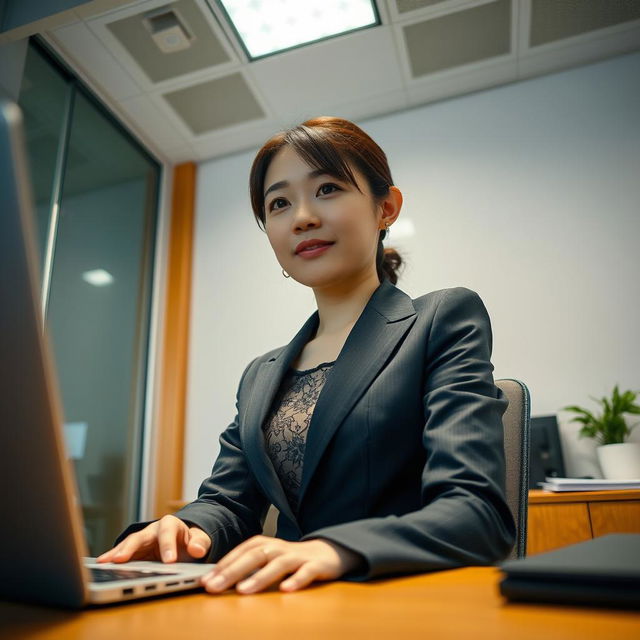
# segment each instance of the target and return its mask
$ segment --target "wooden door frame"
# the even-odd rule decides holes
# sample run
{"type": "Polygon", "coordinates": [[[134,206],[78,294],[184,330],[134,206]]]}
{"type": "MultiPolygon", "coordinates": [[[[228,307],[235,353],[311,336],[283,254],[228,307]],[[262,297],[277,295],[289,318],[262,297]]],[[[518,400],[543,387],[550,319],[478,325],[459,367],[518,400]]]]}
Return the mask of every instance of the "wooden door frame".
{"type": "Polygon", "coordinates": [[[186,407],[188,375],[192,266],[195,218],[195,201],[197,166],[193,161],[174,166],[173,173],[163,317],[163,330],[159,361],[161,365],[156,397],[154,440],[155,445],[150,459],[153,494],[150,503],[152,517],[157,518],[173,510],[173,506],[182,498],[186,407]]]}

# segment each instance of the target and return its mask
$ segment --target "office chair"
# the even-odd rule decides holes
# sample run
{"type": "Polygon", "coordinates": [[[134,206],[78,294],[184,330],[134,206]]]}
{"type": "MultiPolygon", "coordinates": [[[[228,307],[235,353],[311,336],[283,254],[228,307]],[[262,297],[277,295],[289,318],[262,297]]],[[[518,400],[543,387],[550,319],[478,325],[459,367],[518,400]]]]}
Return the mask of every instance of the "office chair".
{"type": "Polygon", "coordinates": [[[530,402],[529,391],[523,382],[513,379],[499,379],[494,383],[502,390],[509,402],[508,407],[503,417],[504,441],[506,468],[506,499],[515,521],[516,527],[516,542],[509,558],[523,558],[526,553],[527,531],[529,456],[530,402]]]}

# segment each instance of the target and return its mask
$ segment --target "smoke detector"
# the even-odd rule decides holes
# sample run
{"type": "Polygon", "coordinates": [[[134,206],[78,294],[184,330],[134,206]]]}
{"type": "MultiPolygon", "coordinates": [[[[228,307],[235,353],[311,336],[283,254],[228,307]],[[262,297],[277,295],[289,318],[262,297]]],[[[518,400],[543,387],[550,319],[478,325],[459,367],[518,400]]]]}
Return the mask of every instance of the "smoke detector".
{"type": "Polygon", "coordinates": [[[165,7],[154,12],[146,14],[143,19],[144,25],[149,32],[154,42],[163,53],[171,53],[188,49],[191,45],[195,37],[188,29],[183,21],[174,9],[169,9],[165,7]]]}

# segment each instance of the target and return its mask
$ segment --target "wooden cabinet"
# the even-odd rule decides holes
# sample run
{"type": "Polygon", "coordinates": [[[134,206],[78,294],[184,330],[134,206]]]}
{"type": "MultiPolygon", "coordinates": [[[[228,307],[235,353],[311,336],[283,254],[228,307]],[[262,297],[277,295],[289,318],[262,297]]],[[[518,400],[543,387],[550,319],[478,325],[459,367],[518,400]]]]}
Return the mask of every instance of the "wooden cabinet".
{"type": "Polygon", "coordinates": [[[583,541],[610,533],[640,533],[640,490],[618,491],[600,491],[555,493],[532,489],[529,494],[527,555],[532,555],[583,541]]]}

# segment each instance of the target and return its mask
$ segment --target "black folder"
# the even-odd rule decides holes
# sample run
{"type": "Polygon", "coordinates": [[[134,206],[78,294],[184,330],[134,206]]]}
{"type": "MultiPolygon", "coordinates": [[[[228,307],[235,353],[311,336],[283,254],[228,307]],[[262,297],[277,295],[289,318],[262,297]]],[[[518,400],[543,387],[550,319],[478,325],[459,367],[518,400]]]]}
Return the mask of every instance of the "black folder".
{"type": "Polygon", "coordinates": [[[500,582],[500,591],[508,600],[640,609],[640,534],[611,534],[556,550],[521,559],[507,561],[500,566],[506,577],[500,582]]]}

